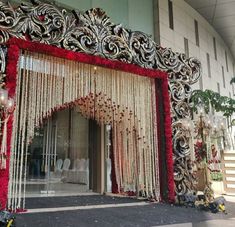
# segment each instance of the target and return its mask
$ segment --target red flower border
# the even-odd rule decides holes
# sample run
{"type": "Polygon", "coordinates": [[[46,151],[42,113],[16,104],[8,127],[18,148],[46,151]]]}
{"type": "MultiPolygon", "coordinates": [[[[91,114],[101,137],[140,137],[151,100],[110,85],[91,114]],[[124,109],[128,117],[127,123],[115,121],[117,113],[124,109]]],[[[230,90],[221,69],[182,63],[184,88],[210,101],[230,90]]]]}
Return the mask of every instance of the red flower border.
{"type": "MultiPolygon", "coordinates": [[[[17,68],[20,52],[21,49],[30,51],[35,52],[42,53],[58,57],[90,64],[128,72],[142,76],[144,76],[159,79],[162,81],[161,86],[162,84],[164,111],[164,124],[165,128],[166,150],[166,156],[168,180],[168,199],[171,203],[175,201],[174,183],[173,170],[173,158],[172,139],[172,135],[170,105],[170,100],[168,90],[168,84],[167,73],[157,70],[147,69],[131,64],[122,62],[115,60],[111,60],[103,58],[98,56],[90,55],[84,53],[80,53],[67,50],[53,46],[45,44],[38,43],[15,38],[11,38],[7,43],[8,47],[7,57],[6,82],[6,86],[8,90],[10,98],[15,96],[17,68]]],[[[9,177],[9,168],[10,146],[10,142],[12,131],[12,115],[8,122],[8,130],[7,153],[8,157],[7,166],[7,170],[0,170],[0,182],[1,188],[0,197],[0,201],[2,208],[6,207],[7,194],[9,177]]]]}
{"type": "Polygon", "coordinates": [[[166,144],[165,143],[166,155],[167,172],[168,188],[168,198],[169,202],[174,203],[175,201],[175,193],[174,189],[175,185],[174,181],[173,156],[173,152],[172,133],[172,121],[171,117],[170,100],[168,89],[168,81],[169,80],[166,79],[162,80],[162,86],[163,102],[164,114],[165,112],[164,119],[164,129],[166,144]]]}

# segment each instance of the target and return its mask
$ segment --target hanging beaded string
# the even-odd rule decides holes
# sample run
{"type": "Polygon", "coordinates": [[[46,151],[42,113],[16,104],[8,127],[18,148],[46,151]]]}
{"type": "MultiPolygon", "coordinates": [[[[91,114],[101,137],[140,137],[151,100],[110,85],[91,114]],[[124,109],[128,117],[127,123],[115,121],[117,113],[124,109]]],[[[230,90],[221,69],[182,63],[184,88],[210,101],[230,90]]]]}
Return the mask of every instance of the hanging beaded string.
{"type": "MultiPolygon", "coordinates": [[[[8,205],[10,209],[13,209],[14,200],[15,194],[16,180],[16,164],[17,154],[16,150],[17,146],[17,141],[19,137],[16,136],[16,131],[18,134],[18,128],[19,114],[19,110],[17,105],[14,112],[14,125],[12,133],[11,144],[11,150],[14,152],[11,152],[10,167],[9,185],[10,185],[8,189],[8,205]]],[[[21,79],[22,75],[19,73],[18,78],[16,82],[16,95],[15,100],[16,98],[16,103],[19,103],[20,96],[19,92],[21,85],[21,79]]],[[[18,70],[19,72],[21,70],[21,68],[25,67],[25,60],[24,56],[21,55],[20,61],[19,62],[19,66],[20,66],[18,70]]]]}
{"type": "MultiPolygon", "coordinates": [[[[155,97],[155,88],[153,79],[137,76],[133,74],[100,67],[95,68],[91,65],[45,55],[25,52],[22,55],[23,62],[20,69],[17,83],[16,100],[16,110],[14,116],[14,125],[13,138],[17,138],[16,142],[12,142],[12,148],[14,151],[12,156],[11,167],[12,171],[9,192],[10,197],[9,204],[14,209],[25,206],[25,200],[26,169],[27,159],[27,149],[34,136],[35,128],[39,128],[44,119],[49,117],[59,108],[64,108],[71,104],[79,106],[79,110],[84,117],[94,119],[100,124],[111,124],[113,132],[113,144],[115,168],[116,177],[119,191],[135,191],[138,195],[141,190],[145,196],[150,196],[154,195],[158,197],[160,189],[159,185],[158,160],[157,148],[155,102],[153,97],[155,97]],[[21,202],[23,197],[23,205],[21,202]]],[[[47,156],[48,148],[45,141],[43,143],[43,161],[47,156]]],[[[42,166],[47,166],[44,161],[42,166]]]]}
{"type": "MultiPolygon", "coordinates": [[[[17,185],[16,182],[16,167],[17,153],[15,152],[17,145],[17,140],[20,138],[16,136],[16,132],[18,132],[19,113],[19,109],[15,109],[14,114],[15,124],[12,130],[11,146],[11,150],[15,151],[13,152],[11,152],[10,161],[10,170],[9,181],[12,186],[8,187],[8,204],[10,204],[10,206],[8,207],[12,208],[12,204],[15,203],[14,198],[16,197],[15,194],[15,190],[14,190],[17,185]]],[[[18,70],[19,72],[24,65],[25,67],[25,60],[21,54],[21,58],[19,59],[18,70]]],[[[16,98],[15,96],[16,103],[19,103],[19,99],[20,93],[19,95],[19,90],[16,89],[16,98]]],[[[16,82],[16,86],[19,87],[21,86],[21,76],[19,75],[18,79],[16,82]]]]}

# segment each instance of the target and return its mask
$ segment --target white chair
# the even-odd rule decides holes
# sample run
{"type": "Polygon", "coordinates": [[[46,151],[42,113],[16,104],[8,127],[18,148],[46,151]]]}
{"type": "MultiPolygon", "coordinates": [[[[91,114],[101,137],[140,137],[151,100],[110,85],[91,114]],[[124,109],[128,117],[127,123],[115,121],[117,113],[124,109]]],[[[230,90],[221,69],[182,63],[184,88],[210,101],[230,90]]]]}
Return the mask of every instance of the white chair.
{"type": "Polygon", "coordinates": [[[59,178],[60,180],[62,172],[63,160],[62,159],[58,159],[56,162],[55,168],[53,173],[52,171],[51,173],[51,177],[54,178],[59,178]]]}
{"type": "Polygon", "coordinates": [[[66,182],[71,183],[84,184],[88,185],[89,181],[89,159],[78,159],[74,161],[74,167],[73,169],[68,171],[67,176],[67,178],[65,180],[66,182]]]}
{"type": "Polygon", "coordinates": [[[84,159],[80,159],[79,165],[77,170],[80,171],[85,171],[86,169],[86,160],[84,159]]]}
{"type": "Polygon", "coordinates": [[[62,169],[62,171],[68,171],[70,166],[71,161],[69,160],[71,159],[66,158],[64,161],[62,169]]]}
{"type": "Polygon", "coordinates": [[[80,159],[76,159],[74,162],[72,171],[73,169],[74,171],[78,169],[79,169],[80,161],[80,159]]]}
{"type": "Polygon", "coordinates": [[[62,159],[58,159],[56,162],[55,169],[55,171],[60,170],[62,171],[63,161],[62,159]]]}
{"type": "Polygon", "coordinates": [[[63,163],[62,172],[61,177],[61,181],[66,182],[68,177],[69,168],[71,163],[70,159],[66,158],[63,163]]]}

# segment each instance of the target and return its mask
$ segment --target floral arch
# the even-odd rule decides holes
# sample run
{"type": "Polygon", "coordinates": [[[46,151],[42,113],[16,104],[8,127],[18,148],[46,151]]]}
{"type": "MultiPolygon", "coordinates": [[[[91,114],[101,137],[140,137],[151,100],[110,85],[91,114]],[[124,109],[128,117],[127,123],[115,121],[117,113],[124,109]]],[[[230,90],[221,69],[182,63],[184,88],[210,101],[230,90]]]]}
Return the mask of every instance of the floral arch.
{"type": "MultiPolygon", "coordinates": [[[[1,45],[0,52],[1,86],[7,86],[11,95],[15,95],[16,79],[12,75],[17,75],[17,71],[16,64],[19,58],[20,50],[41,51],[47,54],[58,57],[58,51],[65,58],[72,60],[77,60],[94,65],[101,66],[149,77],[161,82],[156,84],[158,90],[165,94],[165,98],[162,103],[157,103],[163,107],[161,115],[165,111],[165,116],[162,122],[163,127],[158,130],[158,135],[164,132],[166,140],[164,144],[159,144],[164,148],[161,155],[163,167],[162,173],[167,170],[166,178],[168,182],[167,196],[170,201],[174,201],[174,190],[172,156],[171,131],[173,132],[173,150],[175,190],[176,194],[184,194],[193,189],[193,179],[190,170],[190,152],[187,139],[184,133],[184,129],[180,119],[190,116],[189,100],[191,93],[190,85],[196,82],[200,76],[200,62],[193,58],[186,59],[184,54],[174,53],[169,49],[163,48],[158,45],[148,36],[141,32],[133,32],[126,29],[119,25],[113,24],[101,9],[92,9],[82,14],[76,10],[72,13],[68,12],[64,9],[59,9],[53,5],[37,2],[32,4],[28,3],[21,4],[18,8],[14,9],[7,4],[0,2],[0,8],[2,12],[2,19],[0,23],[0,35],[1,45]],[[168,96],[167,87],[169,92],[171,103],[170,108],[167,100],[168,96]],[[171,110],[172,123],[170,128],[170,112],[171,110]],[[33,42],[39,42],[39,44],[33,42]]],[[[0,170],[0,182],[2,182],[2,188],[0,198],[4,208],[6,203],[9,168],[9,159],[7,159],[7,164],[6,169],[0,170]]],[[[12,124],[13,116],[11,115],[8,121],[8,128],[12,128],[12,124]]],[[[10,139],[8,135],[7,141],[8,147],[7,154],[10,155],[10,139]]]]}

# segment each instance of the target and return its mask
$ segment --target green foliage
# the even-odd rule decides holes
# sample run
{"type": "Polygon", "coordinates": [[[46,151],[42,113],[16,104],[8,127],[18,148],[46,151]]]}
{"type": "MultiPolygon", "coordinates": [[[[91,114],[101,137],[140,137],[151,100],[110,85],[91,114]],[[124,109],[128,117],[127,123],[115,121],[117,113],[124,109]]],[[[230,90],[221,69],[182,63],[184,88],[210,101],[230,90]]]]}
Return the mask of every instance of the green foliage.
{"type": "Polygon", "coordinates": [[[193,110],[196,111],[196,107],[201,104],[203,104],[206,113],[210,112],[209,111],[210,106],[217,112],[223,112],[224,117],[228,117],[232,115],[235,111],[235,100],[231,98],[224,96],[222,96],[218,93],[211,90],[204,90],[206,91],[198,90],[194,90],[192,94],[191,100],[193,104],[193,110]]]}

